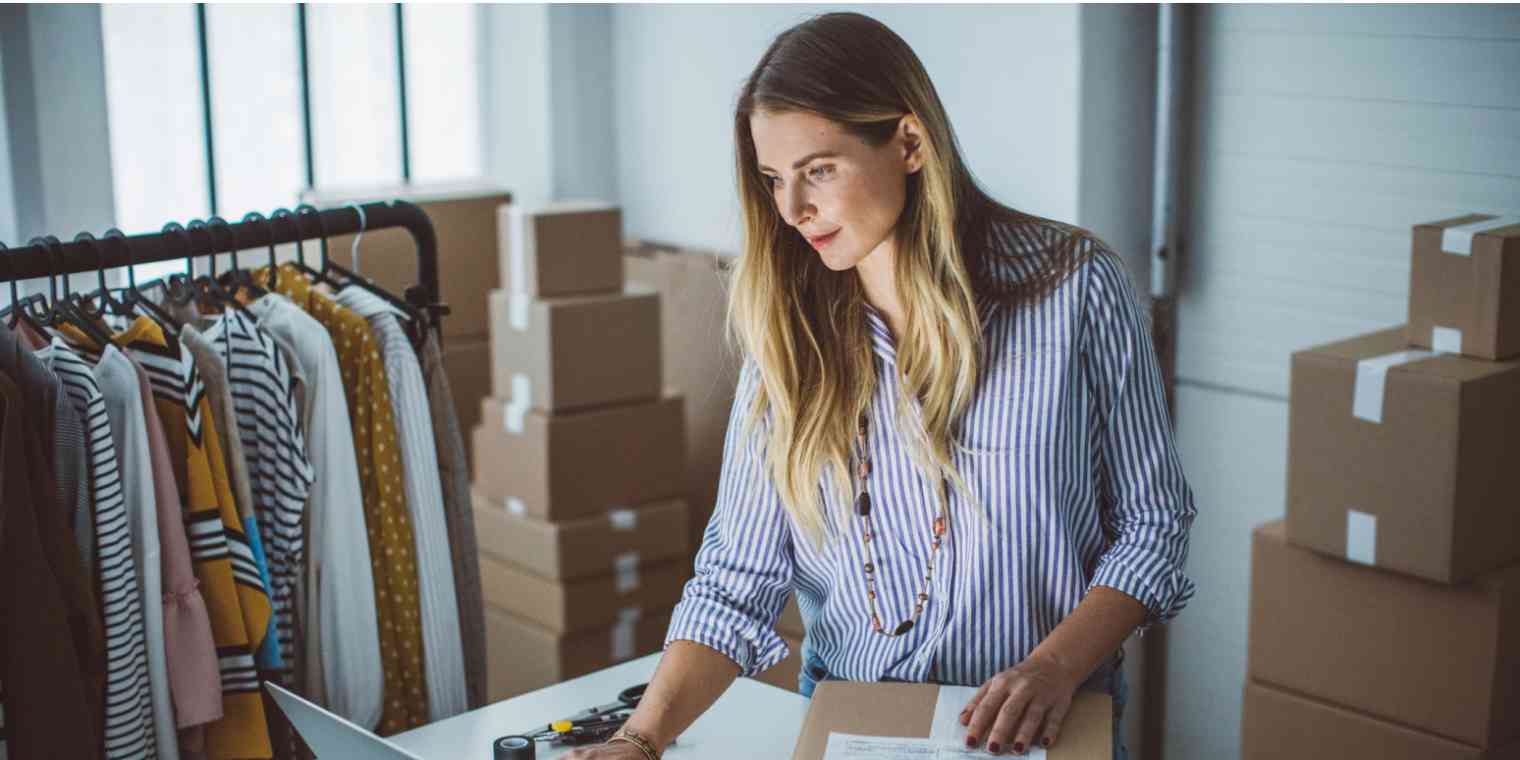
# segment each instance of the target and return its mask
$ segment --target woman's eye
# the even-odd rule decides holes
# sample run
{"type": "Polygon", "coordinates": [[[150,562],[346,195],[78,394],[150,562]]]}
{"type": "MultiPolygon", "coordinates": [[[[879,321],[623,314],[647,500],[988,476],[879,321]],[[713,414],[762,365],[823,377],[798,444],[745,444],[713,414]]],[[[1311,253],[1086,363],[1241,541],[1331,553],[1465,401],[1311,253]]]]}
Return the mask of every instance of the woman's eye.
{"type": "Polygon", "coordinates": [[[834,169],[832,165],[823,165],[818,167],[817,167],[809,172],[810,176],[824,176],[821,174],[815,174],[825,172],[831,174],[834,169]]]}
{"type": "MultiPolygon", "coordinates": [[[[822,178],[827,176],[833,174],[835,169],[832,165],[822,165],[809,170],[808,175],[815,178],[822,178]]],[[[774,190],[776,186],[776,182],[779,178],[772,175],[762,175],[763,179],[769,188],[774,190]]]]}

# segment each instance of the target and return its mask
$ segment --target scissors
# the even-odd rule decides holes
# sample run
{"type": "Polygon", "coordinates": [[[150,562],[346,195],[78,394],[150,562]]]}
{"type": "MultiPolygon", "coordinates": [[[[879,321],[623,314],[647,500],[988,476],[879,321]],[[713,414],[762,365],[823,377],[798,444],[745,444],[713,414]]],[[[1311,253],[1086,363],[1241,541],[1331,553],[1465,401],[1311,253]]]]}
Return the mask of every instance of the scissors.
{"type": "Polygon", "coordinates": [[[597,743],[603,741],[625,723],[640,703],[648,684],[644,683],[621,690],[615,701],[585,709],[566,719],[560,720],[521,734],[538,742],[550,742],[558,744],[573,745],[597,743]]]}

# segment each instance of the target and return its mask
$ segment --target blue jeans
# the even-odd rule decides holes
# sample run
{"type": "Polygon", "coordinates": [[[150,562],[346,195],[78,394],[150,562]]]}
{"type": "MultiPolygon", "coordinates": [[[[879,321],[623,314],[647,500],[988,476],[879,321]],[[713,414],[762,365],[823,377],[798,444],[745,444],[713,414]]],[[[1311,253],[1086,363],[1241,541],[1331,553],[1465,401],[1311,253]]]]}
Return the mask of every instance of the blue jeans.
{"type": "MultiPolygon", "coordinates": [[[[1110,673],[1096,676],[1083,685],[1080,689],[1093,689],[1109,693],[1113,699],[1113,760],[1127,760],[1127,749],[1124,743],[1123,711],[1127,700],[1128,690],[1121,657],[1119,662],[1110,673]]],[[[810,699],[817,683],[828,680],[840,680],[831,675],[823,662],[804,646],[802,653],[803,664],[799,671],[798,682],[799,692],[810,699]]],[[[882,681],[894,681],[899,679],[885,678],[882,681]]]]}

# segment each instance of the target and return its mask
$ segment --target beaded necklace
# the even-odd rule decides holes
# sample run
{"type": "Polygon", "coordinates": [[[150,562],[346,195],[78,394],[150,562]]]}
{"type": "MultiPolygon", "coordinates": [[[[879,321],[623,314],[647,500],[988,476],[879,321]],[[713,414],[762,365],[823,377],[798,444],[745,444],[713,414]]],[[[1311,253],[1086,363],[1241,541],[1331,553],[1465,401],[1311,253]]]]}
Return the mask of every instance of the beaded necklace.
{"type": "Polygon", "coordinates": [[[862,537],[868,556],[864,566],[872,631],[879,634],[894,637],[901,636],[912,629],[921,615],[928,598],[934,570],[934,561],[947,528],[944,493],[945,481],[941,478],[940,487],[939,512],[932,524],[931,551],[924,577],[924,588],[917,595],[912,616],[902,621],[890,633],[883,628],[877,609],[877,593],[875,575],[876,562],[874,549],[872,545],[873,533],[871,526],[871,500],[865,484],[871,471],[871,462],[866,444],[867,416],[863,412],[859,418],[857,441],[857,453],[859,483],[860,487],[856,502],[856,511],[862,522],[862,537]]]}

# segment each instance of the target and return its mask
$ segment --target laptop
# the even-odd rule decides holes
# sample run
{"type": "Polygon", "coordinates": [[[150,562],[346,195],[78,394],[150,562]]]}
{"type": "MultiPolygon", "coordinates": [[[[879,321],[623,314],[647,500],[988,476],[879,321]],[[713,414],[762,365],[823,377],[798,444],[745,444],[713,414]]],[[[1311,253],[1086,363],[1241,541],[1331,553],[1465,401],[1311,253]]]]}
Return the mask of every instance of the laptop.
{"type": "Polygon", "coordinates": [[[276,684],[264,682],[274,700],[309,747],[320,760],[345,760],[349,758],[375,758],[381,760],[424,760],[419,757],[351,722],[322,708],[276,684]]]}

